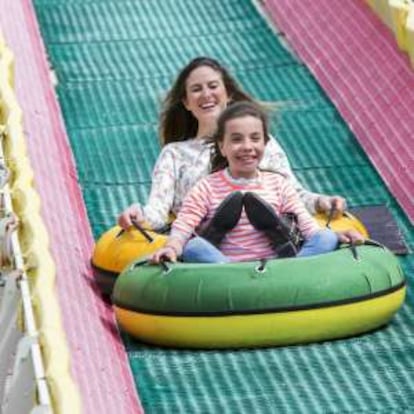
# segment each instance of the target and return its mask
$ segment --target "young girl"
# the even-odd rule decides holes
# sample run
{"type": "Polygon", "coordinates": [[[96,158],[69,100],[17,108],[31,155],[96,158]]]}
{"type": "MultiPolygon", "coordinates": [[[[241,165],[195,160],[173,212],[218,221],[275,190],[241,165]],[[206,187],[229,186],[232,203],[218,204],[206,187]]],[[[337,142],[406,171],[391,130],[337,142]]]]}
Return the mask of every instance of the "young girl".
{"type": "Polygon", "coordinates": [[[278,218],[284,213],[293,213],[297,220],[299,229],[305,241],[298,256],[304,256],[323,253],[334,250],[339,240],[345,242],[362,240],[362,236],[353,231],[337,234],[328,229],[321,229],[305,207],[291,183],[283,175],[272,172],[261,171],[258,167],[263,156],[268,139],[267,121],[264,113],[257,105],[251,102],[242,101],[231,105],[219,117],[214,138],[215,146],[213,156],[213,173],[202,179],[190,190],[173,225],[167,244],[153,255],[152,261],[157,263],[161,260],[175,261],[181,255],[184,261],[211,262],[245,261],[277,257],[277,246],[285,240],[274,240],[282,236],[277,232],[278,218]]]}

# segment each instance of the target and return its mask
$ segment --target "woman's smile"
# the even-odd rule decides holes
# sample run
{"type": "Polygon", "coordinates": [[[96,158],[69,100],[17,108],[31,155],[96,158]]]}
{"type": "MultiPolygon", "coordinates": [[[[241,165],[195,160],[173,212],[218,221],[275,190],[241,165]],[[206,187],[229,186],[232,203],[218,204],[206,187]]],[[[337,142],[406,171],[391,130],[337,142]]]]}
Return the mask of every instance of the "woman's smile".
{"type": "Polygon", "coordinates": [[[221,73],[207,66],[202,66],[192,71],[186,82],[186,97],[183,102],[187,110],[192,112],[199,124],[199,134],[209,132],[214,128],[218,117],[226,107],[229,98],[223,81],[221,73]]]}

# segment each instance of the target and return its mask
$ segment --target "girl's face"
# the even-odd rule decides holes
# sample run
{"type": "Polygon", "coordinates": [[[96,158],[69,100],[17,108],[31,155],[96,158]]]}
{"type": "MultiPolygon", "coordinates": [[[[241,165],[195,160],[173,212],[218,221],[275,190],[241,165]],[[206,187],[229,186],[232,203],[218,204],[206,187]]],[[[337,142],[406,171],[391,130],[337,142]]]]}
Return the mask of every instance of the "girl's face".
{"type": "Polygon", "coordinates": [[[199,124],[206,125],[213,122],[213,127],[218,117],[226,107],[229,99],[222,77],[221,73],[208,66],[200,66],[192,71],[186,81],[185,90],[186,88],[186,95],[183,102],[187,110],[191,111],[195,118],[198,120],[199,124]]]}
{"type": "Polygon", "coordinates": [[[231,175],[235,178],[254,178],[257,174],[257,169],[264,153],[266,142],[265,144],[264,130],[262,120],[251,115],[247,115],[242,117],[228,120],[225,125],[223,140],[219,142],[219,148],[223,156],[227,159],[231,175]]]}

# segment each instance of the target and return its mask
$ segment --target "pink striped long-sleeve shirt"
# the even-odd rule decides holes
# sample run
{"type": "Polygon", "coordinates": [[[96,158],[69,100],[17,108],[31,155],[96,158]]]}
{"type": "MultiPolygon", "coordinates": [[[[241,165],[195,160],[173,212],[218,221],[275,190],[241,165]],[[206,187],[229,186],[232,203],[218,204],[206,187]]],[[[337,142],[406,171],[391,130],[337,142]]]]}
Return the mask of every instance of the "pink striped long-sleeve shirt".
{"type": "MultiPolygon", "coordinates": [[[[176,240],[183,246],[192,236],[206,225],[214,215],[219,205],[227,195],[234,191],[253,192],[271,204],[277,214],[291,212],[297,216],[299,228],[306,239],[312,235],[320,229],[317,223],[304,206],[295,189],[283,175],[273,172],[259,171],[258,177],[252,180],[240,179],[233,179],[226,170],[221,170],[202,179],[194,186],[185,198],[181,209],[176,219],[173,223],[170,238],[176,240]]],[[[227,233],[220,246],[220,250],[233,261],[247,261],[252,260],[274,258],[276,255],[270,244],[270,240],[264,233],[255,229],[249,221],[243,208],[240,220],[234,229],[227,233]]]]}

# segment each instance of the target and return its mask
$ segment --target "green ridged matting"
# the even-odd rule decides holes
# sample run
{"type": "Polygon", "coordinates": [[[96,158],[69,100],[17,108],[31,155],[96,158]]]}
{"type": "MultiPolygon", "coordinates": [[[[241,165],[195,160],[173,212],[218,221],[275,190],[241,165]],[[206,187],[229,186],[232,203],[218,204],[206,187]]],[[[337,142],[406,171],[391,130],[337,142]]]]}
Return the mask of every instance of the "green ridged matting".
{"type": "MultiPolygon", "coordinates": [[[[249,92],[262,100],[278,103],[278,116],[274,115],[272,131],[284,147],[299,178],[312,190],[345,195],[351,207],[385,203],[391,210],[412,250],[413,242],[412,228],[334,107],[308,71],[287,48],[277,30],[271,30],[249,0],[144,0],[138,1],[34,0],[35,6],[52,65],[59,79],[57,90],[77,164],[79,178],[93,231],[96,237],[114,224],[117,214],[132,201],[145,202],[150,184],[150,173],[159,151],[157,136],[157,120],[160,102],[180,67],[196,55],[210,55],[225,63],[249,92]]],[[[387,328],[356,338],[303,346],[241,351],[201,351],[169,350],[143,345],[125,336],[125,343],[141,400],[147,413],[387,413],[414,412],[414,297],[410,286],[406,302],[387,328]]],[[[400,259],[410,283],[414,276],[414,256],[410,255],[400,259]]]]}

